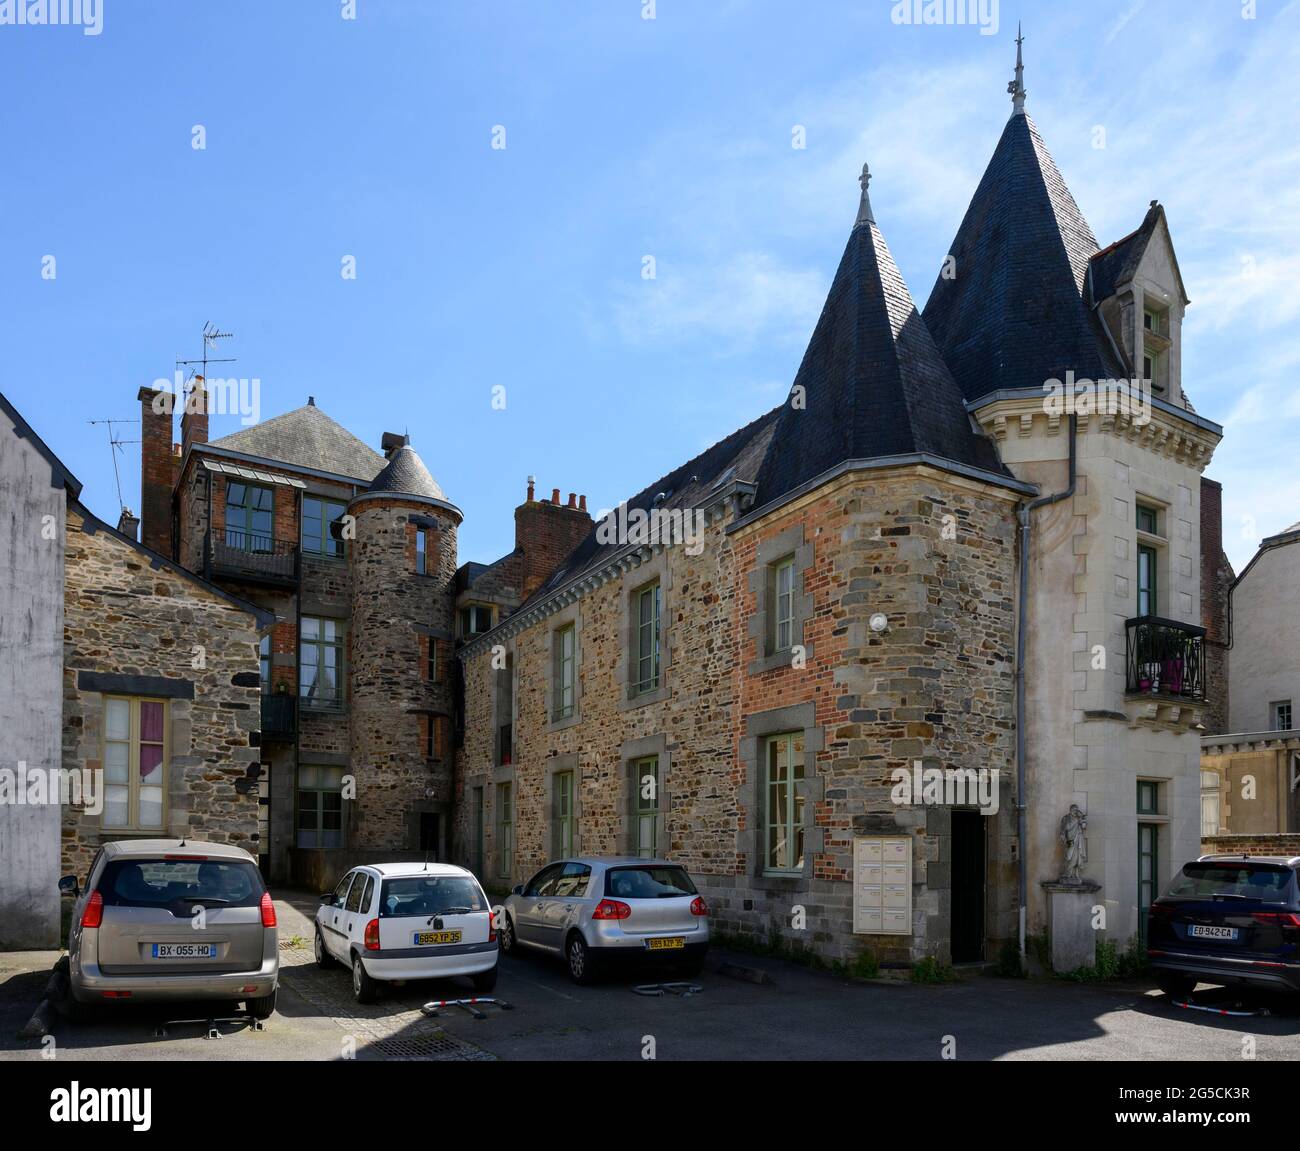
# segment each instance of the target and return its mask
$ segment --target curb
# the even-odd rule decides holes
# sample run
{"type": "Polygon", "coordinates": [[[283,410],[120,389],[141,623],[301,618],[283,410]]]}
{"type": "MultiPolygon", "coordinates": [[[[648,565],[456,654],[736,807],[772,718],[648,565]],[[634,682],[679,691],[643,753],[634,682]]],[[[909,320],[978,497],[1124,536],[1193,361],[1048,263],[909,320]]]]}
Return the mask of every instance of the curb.
{"type": "Polygon", "coordinates": [[[755,967],[724,961],[717,968],[718,974],[754,984],[772,984],[772,979],[765,970],[755,967]]]}
{"type": "Polygon", "coordinates": [[[53,968],[42,999],[27,1022],[17,1033],[18,1038],[26,1039],[41,1038],[50,1033],[55,1010],[54,1005],[56,1000],[62,998],[66,991],[65,985],[66,975],[64,962],[62,958],[53,968]]]}

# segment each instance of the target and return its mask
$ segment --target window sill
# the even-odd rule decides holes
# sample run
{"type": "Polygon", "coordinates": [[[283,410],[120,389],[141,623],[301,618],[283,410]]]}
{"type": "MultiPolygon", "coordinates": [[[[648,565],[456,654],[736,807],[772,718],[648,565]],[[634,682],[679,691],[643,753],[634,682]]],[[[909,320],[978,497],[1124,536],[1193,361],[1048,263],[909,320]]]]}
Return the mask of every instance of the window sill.
{"type": "Polygon", "coordinates": [[[579,710],[575,708],[573,712],[567,715],[559,716],[552,716],[547,725],[547,731],[556,731],[563,730],[576,725],[581,721],[581,714],[579,710]]]}
{"type": "MultiPolygon", "coordinates": [[[[748,674],[756,675],[779,669],[793,667],[794,648],[786,648],[752,660],[747,667],[748,674]]],[[[812,644],[803,645],[803,653],[805,661],[810,660],[813,653],[812,644]]]]}
{"type": "Polygon", "coordinates": [[[619,711],[627,711],[651,704],[662,702],[670,697],[670,689],[666,682],[662,681],[659,687],[638,693],[634,695],[625,693],[619,704],[619,711]]]}

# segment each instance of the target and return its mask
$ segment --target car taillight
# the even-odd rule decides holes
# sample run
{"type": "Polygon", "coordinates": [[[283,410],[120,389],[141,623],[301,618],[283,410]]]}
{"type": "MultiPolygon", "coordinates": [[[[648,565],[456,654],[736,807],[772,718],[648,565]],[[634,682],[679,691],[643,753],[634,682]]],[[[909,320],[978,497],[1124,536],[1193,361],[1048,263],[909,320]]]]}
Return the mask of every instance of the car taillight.
{"type": "Polygon", "coordinates": [[[101,926],[103,911],[103,901],[101,893],[94,891],[90,895],[84,908],[80,924],[82,928],[97,928],[101,926]]]}
{"type": "Polygon", "coordinates": [[[265,927],[277,927],[277,922],[274,904],[269,892],[264,892],[260,902],[261,918],[262,925],[265,927]]]}
{"type": "Polygon", "coordinates": [[[364,936],[364,945],[367,950],[380,950],[379,927],[379,922],[377,918],[369,921],[365,927],[364,936]]]}
{"type": "Polygon", "coordinates": [[[690,911],[692,915],[699,916],[708,916],[708,909],[706,904],[702,897],[697,896],[690,906],[690,911]]]}
{"type": "Polygon", "coordinates": [[[488,943],[496,942],[497,936],[495,921],[495,911],[489,910],[488,923],[489,927],[488,936],[488,943]]]}
{"type": "Polygon", "coordinates": [[[1176,909],[1170,905],[1157,904],[1150,905],[1149,909],[1149,913],[1154,916],[1170,918],[1174,917],[1176,913],[1176,909]]]}
{"type": "Polygon", "coordinates": [[[593,919],[604,920],[619,920],[628,918],[631,914],[631,906],[621,901],[603,898],[591,915],[593,919]]]}
{"type": "Polygon", "coordinates": [[[1300,927],[1300,916],[1293,912],[1257,912],[1252,915],[1255,921],[1265,924],[1275,924],[1285,927],[1300,927]]]}

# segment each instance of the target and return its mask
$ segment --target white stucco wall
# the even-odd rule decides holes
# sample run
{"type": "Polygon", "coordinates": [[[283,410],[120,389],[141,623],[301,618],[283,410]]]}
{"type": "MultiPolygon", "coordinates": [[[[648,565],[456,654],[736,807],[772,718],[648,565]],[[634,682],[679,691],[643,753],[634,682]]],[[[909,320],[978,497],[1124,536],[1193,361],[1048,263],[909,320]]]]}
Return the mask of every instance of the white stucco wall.
{"type": "MultiPolygon", "coordinates": [[[[51,465],[29,441],[14,435],[14,424],[0,408],[0,768],[16,771],[19,762],[45,770],[61,765],[62,711],[64,518],[67,490],[53,479],[51,465]]],[[[59,873],[61,812],[57,802],[40,806],[0,802],[0,948],[29,948],[58,946],[61,900],[56,888],[59,873]]]]}

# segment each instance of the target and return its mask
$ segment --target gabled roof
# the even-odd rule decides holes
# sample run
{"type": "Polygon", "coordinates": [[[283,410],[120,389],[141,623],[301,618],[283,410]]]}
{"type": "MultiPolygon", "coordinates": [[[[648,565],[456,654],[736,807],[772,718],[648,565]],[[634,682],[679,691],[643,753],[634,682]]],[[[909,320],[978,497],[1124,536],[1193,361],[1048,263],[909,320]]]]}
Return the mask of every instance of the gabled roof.
{"type": "Polygon", "coordinates": [[[81,483],[58,457],[35,432],[12,404],[0,392],[0,408],[14,425],[13,433],[17,438],[26,439],[51,468],[51,482],[53,486],[66,488],[69,497],[74,500],[78,498],[82,489],[81,483]]]}
{"type": "Polygon", "coordinates": [[[792,401],[783,407],[758,480],[756,503],[763,506],[844,462],[923,454],[1007,476],[992,444],[973,428],[957,386],[917,310],[872,213],[865,185],[870,176],[864,171],[862,204],[822,311],[797,374],[792,401]]]}
{"type": "Polygon", "coordinates": [[[408,444],[403,444],[393,451],[387,464],[369,486],[369,493],[387,493],[397,495],[412,495],[439,500],[445,500],[444,493],[413,448],[408,444]]]}
{"type": "Polygon", "coordinates": [[[1084,297],[1086,271],[1098,245],[1030,116],[1022,113],[1010,117],[949,250],[953,263],[937,279],[922,315],[967,401],[1003,389],[1038,388],[1072,370],[1076,377],[1096,379],[1125,374],[1084,297]]]}
{"type": "MultiPolygon", "coordinates": [[[[1163,222],[1167,236],[1168,228],[1163,207],[1156,201],[1152,201],[1142,223],[1138,229],[1095,253],[1091,260],[1091,303],[1099,302],[1114,294],[1118,289],[1134,278],[1151,239],[1163,222]]],[[[1176,256],[1170,243],[1170,252],[1179,291],[1184,304],[1188,302],[1176,256]]]]}
{"type": "Polygon", "coordinates": [[[385,458],[324,413],[312,403],[212,441],[212,445],[266,460],[349,478],[368,483],[385,467],[385,458]]]}

